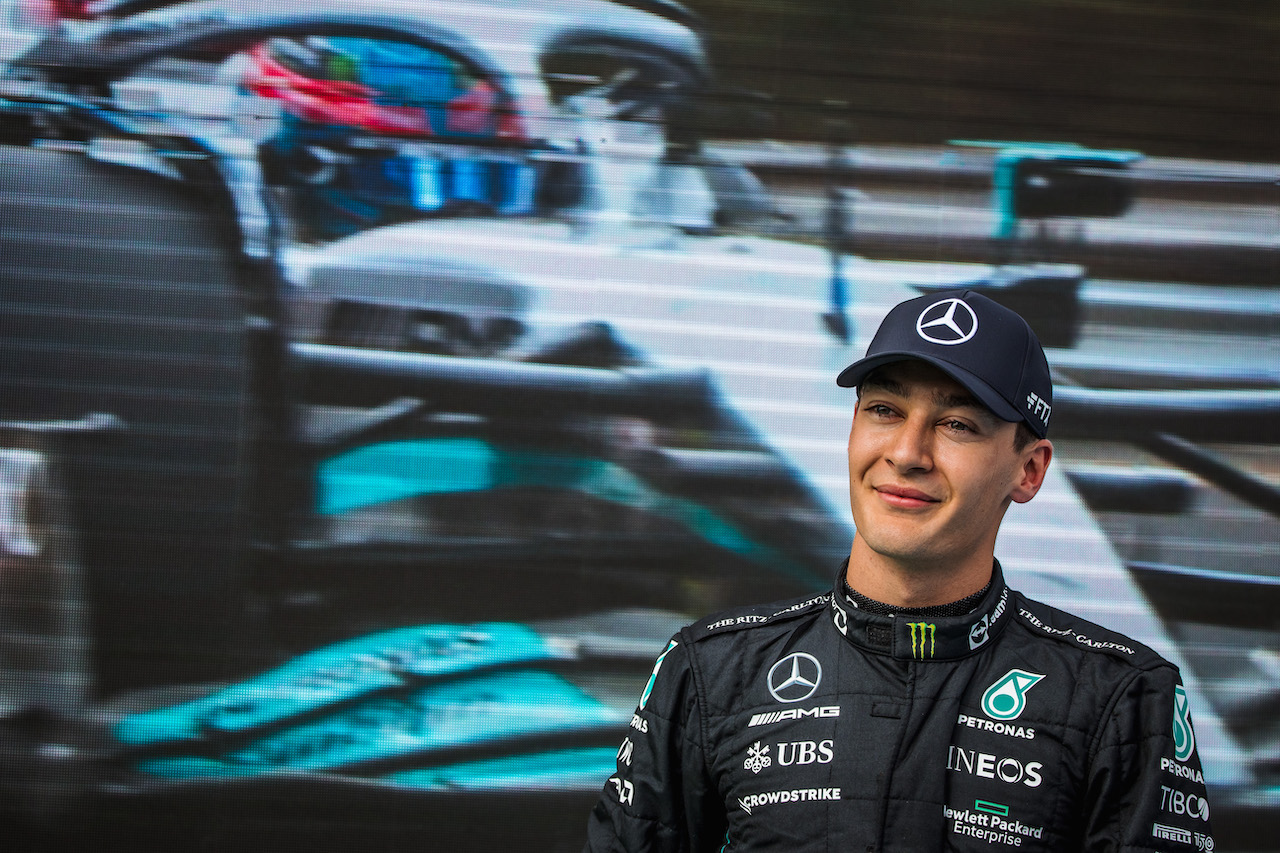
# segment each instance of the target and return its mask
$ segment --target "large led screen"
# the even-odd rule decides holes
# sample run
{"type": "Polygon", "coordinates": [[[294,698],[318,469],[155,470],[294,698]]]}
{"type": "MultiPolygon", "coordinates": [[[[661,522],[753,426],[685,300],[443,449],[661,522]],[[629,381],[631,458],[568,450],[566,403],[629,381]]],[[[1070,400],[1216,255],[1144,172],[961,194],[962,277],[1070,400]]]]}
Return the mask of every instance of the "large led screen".
{"type": "Polygon", "coordinates": [[[1275,97],[1280,16],[1263,4],[1087,2],[744,2],[207,0],[6,0],[0,11],[0,812],[26,849],[581,850],[590,807],[613,780],[644,683],[674,631],[717,610],[828,591],[853,538],[845,446],[855,398],[834,376],[862,354],[889,307],[918,295],[971,288],[1024,314],[1045,345],[1057,388],[1050,418],[1055,457],[1043,492],[1009,512],[995,550],[1014,589],[1146,643],[1181,667],[1221,851],[1274,851],[1280,810],[1280,310],[1275,97]]]}

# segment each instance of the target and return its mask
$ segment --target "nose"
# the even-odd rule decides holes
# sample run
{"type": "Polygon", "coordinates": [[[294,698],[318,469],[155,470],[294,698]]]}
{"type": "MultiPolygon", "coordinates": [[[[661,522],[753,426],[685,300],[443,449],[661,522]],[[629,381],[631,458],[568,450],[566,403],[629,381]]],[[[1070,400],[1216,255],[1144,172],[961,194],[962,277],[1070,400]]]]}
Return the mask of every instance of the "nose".
{"type": "Polygon", "coordinates": [[[886,449],[885,457],[899,472],[928,470],[932,468],[932,442],[934,434],[930,424],[915,418],[908,418],[893,431],[893,435],[886,449]]]}

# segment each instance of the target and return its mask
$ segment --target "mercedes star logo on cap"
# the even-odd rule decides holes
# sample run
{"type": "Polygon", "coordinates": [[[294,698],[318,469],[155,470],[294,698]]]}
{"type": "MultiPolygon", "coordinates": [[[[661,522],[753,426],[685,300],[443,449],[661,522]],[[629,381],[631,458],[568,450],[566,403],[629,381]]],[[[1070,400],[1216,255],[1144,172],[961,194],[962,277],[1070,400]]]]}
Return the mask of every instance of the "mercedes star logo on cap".
{"type": "Polygon", "coordinates": [[[771,695],[780,702],[796,702],[808,698],[816,691],[821,679],[821,667],[817,659],[807,653],[795,652],[783,658],[773,665],[768,674],[768,684],[771,695]]]}
{"type": "Polygon", "coordinates": [[[916,330],[923,339],[939,345],[953,345],[963,343],[973,338],[978,328],[978,320],[972,308],[959,298],[948,298],[934,303],[921,312],[916,322],[916,330]]]}

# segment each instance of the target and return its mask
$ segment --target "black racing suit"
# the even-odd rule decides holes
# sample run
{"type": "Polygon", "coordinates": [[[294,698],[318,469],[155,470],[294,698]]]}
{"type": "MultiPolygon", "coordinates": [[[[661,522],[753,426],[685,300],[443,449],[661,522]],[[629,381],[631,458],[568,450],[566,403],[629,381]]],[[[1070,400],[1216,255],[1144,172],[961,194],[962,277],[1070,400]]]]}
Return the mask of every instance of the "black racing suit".
{"type": "Polygon", "coordinates": [[[876,616],[852,606],[838,579],[835,592],[796,601],[729,611],[680,630],[658,660],[618,754],[617,768],[589,819],[587,851],[841,851],[845,853],[958,850],[1087,851],[1212,850],[1209,808],[1183,688],[1176,667],[1129,638],[1024,597],[1006,587],[997,563],[992,584],[974,612],[945,618],[876,616]]]}

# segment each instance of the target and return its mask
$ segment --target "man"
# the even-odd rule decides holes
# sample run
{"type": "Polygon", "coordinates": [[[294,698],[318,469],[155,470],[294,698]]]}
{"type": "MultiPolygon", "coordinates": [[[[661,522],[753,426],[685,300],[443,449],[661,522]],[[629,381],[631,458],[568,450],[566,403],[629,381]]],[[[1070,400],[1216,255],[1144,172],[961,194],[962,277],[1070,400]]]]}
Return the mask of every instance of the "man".
{"type": "Polygon", "coordinates": [[[994,552],[999,526],[1010,503],[1030,501],[1043,483],[1053,450],[1046,437],[1053,400],[1049,369],[1039,342],[1021,317],[974,292],[956,292],[904,301],[888,314],[863,358],[840,373],[838,384],[859,389],[848,446],[851,504],[857,529],[849,556],[829,594],[719,614],[681,630],[657,660],[611,778],[589,821],[589,851],[924,851],[957,850],[1087,851],[1213,850],[1209,809],[1184,692],[1175,667],[1133,640],[1026,598],[1006,586],[994,552]]]}

